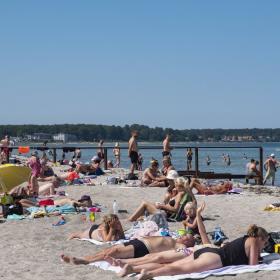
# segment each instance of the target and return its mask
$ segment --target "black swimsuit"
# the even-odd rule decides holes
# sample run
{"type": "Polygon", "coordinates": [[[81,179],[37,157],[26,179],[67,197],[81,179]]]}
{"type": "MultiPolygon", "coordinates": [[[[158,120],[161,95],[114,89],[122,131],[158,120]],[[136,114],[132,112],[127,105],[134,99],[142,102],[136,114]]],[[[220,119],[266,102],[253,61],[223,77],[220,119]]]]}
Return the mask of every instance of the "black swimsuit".
{"type": "Polygon", "coordinates": [[[122,245],[127,246],[132,245],[134,248],[134,258],[139,258],[144,256],[150,253],[146,246],[144,242],[138,239],[134,239],[127,242],[122,245]]]}
{"type": "Polygon", "coordinates": [[[245,251],[245,242],[249,236],[245,236],[240,238],[236,239],[231,242],[220,248],[210,248],[208,247],[200,249],[194,252],[194,259],[197,259],[201,254],[206,253],[214,253],[219,255],[221,259],[223,266],[238,265],[244,265],[249,263],[249,261],[245,251]]]}

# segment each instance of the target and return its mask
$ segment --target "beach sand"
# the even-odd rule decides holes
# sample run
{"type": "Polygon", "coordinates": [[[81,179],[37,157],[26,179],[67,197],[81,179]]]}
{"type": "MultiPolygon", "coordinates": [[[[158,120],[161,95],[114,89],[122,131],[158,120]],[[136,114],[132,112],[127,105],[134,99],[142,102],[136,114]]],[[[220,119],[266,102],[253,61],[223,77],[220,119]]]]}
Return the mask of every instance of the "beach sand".
{"type": "MultiPolygon", "coordinates": [[[[46,280],[53,279],[81,280],[104,279],[120,279],[115,273],[101,270],[90,266],[77,266],[64,263],[60,260],[60,254],[69,254],[78,257],[95,253],[103,247],[94,245],[88,242],[75,240],[67,241],[68,235],[73,232],[83,230],[90,227],[90,222],[83,222],[80,214],[66,216],[67,224],[57,227],[52,226],[58,219],[58,217],[39,218],[34,220],[8,221],[0,225],[0,261],[1,265],[0,274],[0,279],[10,280],[19,279],[25,280],[34,279],[46,280]]],[[[206,208],[203,216],[215,219],[205,221],[207,231],[213,231],[216,226],[220,226],[230,240],[245,234],[249,224],[255,223],[265,228],[269,231],[279,231],[279,212],[266,212],[262,209],[267,205],[274,202],[280,202],[280,197],[268,194],[259,194],[247,191],[240,195],[227,195],[197,196],[198,204],[206,200],[206,208]]],[[[93,201],[108,207],[108,213],[112,208],[113,199],[117,199],[119,209],[125,209],[130,213],[137,207],[142,200],[157,201],[163,196],[165,190],[157,188],[125,188],[118,186],[103,185],[98,184],[106,179],[102,175],[96,186],[70,186],[59,188],[66,191],[69,196],[78,200],[83,194],[90,194],[93,201]]],[[[273,272],[262,272],[222,277],[218,279],[270,279],[274,280],[279,279],[280,271],[273,272]]],[[[131,224],[125,221],[129,214],[122,214],[121,218],[125,228],[129,229],[131,224]]],[[[181,228],[180,223],[170,223],[171,230],[181,228]]],[[[216,277],[209,277],[208,279],[216,279],[216,277]]]]}

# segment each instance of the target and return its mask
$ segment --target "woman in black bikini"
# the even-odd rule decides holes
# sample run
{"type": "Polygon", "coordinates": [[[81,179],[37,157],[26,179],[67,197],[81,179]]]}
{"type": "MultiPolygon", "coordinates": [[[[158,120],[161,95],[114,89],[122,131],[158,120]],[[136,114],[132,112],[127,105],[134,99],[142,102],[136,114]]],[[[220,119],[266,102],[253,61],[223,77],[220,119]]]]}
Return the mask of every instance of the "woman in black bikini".
{"type": "Polygon", "coordinates": [[[186,193],[186,192],[190,192],[190,196],[194,199],[194,196],[189,189],[190,188],[186,188],[186,184],[187,184],[184,178],[180,177],[178,178],[177,178],[175,182],[175,186],[177,194],[173,196],[170,196],[170,200],[165,204],[157,202],[155,203],[144,201],[141,204],[136,210],[129,218],[129,222],[130,220],[132,222],[137,220],[138,218],[142,216],[147,212],[150,214],[154,214],[159,213],[162,209],[168,216],[170,215],[177,212],[180,206],[180,203],[183,197],[186,193]]]}
{"type": "Polygon", "coordinates": [[[257,265],[260,254],[268,239],[268,234],[264,228],[255,225],[251,225],[246,235],[226,244],[226,245],[220,248],[208,248],[208,247],[200,249],[194,252],[194,254],[181,260],[166,265],[162,264],[160,268],[150,271],[142,270],[138,278],[139,280],[150,279],[159,276],[167,276],[197,272],[202,272],[208,270],[220,268],[225,266],[236,265],[257,265]]]}
{"type": "Polygon", "coordinates": [[[90,228],[83,232],[72,233],[68,239],[69,240],[76,238],[81,238],[79,239],[86,238],[93,239],[97,241],[103,242],[112,241],[117,241],[125,238],[122,226],[117,215],[111,214],[103,217],[103,222],[99,225],[94,224],[90,228]]]}

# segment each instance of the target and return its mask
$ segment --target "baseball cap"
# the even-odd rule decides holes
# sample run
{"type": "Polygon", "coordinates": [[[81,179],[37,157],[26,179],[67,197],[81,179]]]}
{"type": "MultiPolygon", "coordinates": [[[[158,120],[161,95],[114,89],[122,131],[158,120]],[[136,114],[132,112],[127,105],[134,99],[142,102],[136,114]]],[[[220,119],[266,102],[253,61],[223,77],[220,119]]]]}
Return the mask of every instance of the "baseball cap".
{"type": "Polygon", "coordinates": [[[275,157],[275,154],[273,153],[269,156],[271,157],[275,157]]]}

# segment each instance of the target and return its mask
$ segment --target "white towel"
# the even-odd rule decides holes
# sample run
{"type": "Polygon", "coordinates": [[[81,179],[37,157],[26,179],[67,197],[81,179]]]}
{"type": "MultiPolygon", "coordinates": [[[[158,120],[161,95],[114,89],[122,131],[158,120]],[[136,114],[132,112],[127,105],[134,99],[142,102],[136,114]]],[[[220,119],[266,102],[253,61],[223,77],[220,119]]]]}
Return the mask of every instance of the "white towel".
{"type": "MultiPolygon", "coordinates": [[[[280,270],[280,260],[278,259],[269,264],[263,264],[251,266],[249,265],[229,266],[220,268],[220,269],[211,270],[199,273],[194,273],[181,275],[169,276],[162,276],[153,278],[153,279],[158,280],[176,280],[189,278],[192,279],[202,279],[207,277],[211,275],[215,276],[232,275],[244,273],[254,272],[261,271],[269,271],[280,270]]],[[[102,269],[105,270],[113,271],[117,273],[121,271],[121,267],[113,266],[108,263],[109,262],[103,261],[99,261],[101,262],[96,262],[89,264],[91,265],[102,269]]]]}
{"type": "Polygon", "coordinates": [[[280,270],[280,260],[276,260],[269,264],[261,264],[252,266],[248,265],[231,266],[223,267],[219,269],[211,270],[203,272],[180,275],[170,276],[163,276],[153,278],[156,280],[176,280],[189,278],[192,279],[202,279],[207,277],[211,275],[216,276],[228,275],[232,275],[251,272],[263,271],[267,271],[280,270]]]}
{"type": "Polygon", "coordinates": [[[129,241],[130,240],[121,239],[123,240],[113,241],[103,242],[92,239],[82,238],[83,239],[78,239],[82,241],[87,241],[94,244],[99,246],[102,245],[113,245],[122,244],[129,241]]]}

